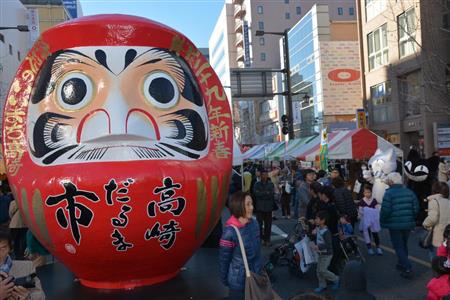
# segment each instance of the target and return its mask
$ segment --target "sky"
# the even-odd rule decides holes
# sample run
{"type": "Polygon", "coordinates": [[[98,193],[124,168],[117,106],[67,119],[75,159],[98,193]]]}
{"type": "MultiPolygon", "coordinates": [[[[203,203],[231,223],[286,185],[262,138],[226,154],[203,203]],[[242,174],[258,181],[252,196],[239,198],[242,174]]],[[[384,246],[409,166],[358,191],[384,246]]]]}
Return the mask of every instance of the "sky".
{"type": "Polygon", "coordinates": [[[80,0],[84,16],[99,14],[117,13],[140,16],[157,21],[175,29],[186,36],[198,47],[208,47],[208,41],[224,3],[224,0],[80,0]]]}

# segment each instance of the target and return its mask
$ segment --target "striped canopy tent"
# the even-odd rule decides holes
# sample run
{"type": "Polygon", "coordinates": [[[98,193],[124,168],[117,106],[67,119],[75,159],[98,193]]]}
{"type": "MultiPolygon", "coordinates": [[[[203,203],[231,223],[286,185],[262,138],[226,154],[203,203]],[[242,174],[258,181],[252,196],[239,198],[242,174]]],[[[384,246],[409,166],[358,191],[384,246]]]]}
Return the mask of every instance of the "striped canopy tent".
{"type": "Polygon", "coordinates": [[[291,160],[296,159],[296,156],[292,154],[296,149],[300,149],[304,145],[309,143],[317,137],[318,136],[309,136],[311,137],[307,137],[295,139],[288,141],[287,145],[286,146],[286,142],[284,142],[272,151],[267,157],[270,160],[274,160],[278,161],[283,160],[291,160]]]}
{"type": "MultiPolygon", "coordinates": [[[[370,158],[375,152],[378,149],[385,151],[392,148],[398,157],[403,157],[403,151],[377,135],[368,129],[358,129],[354,130],[351,130],[332,132],[328,134],[328,159],[345,159],[366,160],[370,158]]],[[[316,161],[319,155],[320,139],[318,139],[312,147],[297,156],[297,158],[307,161],[316,161]]]]}
{"type": "Polygon", "coordinates": [[[255,146],[248,151],[244,153],[244,159],[247,160],[266,160],[269,158],[267,157],[271,152],[282,144],[284,144],[284,142],[275,142],[277,143],[264,144],[255,146]]]}

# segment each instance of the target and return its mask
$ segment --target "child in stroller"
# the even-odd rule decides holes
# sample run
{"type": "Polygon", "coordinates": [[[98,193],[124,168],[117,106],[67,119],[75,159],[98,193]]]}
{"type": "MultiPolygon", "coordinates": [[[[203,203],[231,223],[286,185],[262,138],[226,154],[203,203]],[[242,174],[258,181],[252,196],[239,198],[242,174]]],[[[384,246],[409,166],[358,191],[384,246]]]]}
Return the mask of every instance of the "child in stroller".
{"type": "Polygon", "coordinates": [[[354,233],[353,228],[347,215],[340,216],[339,225],[339,241],[340,247],[347,263],[350,259],[354,259],[364,261],[363,257],[357,242],[357,237],[354,233]]]}
{"type": "Polygon", "coordinates": [[[305,270],[305,267],[303,253],[299,253],[296,247],[296,244],[301,241],[310,234],[310,226],[305,222],[305,218],[301,217],[298,221],[294,227],[289,233],[284,242],[273,251],[270,255],[269,262],[266,264],[265,269],[270,276],[276,266],[288,266],[290,271],[296,274],[300,274],[304,273],[301,269],[305,270]],[[303,269],[301,266],[303,259],[303,269]]]}

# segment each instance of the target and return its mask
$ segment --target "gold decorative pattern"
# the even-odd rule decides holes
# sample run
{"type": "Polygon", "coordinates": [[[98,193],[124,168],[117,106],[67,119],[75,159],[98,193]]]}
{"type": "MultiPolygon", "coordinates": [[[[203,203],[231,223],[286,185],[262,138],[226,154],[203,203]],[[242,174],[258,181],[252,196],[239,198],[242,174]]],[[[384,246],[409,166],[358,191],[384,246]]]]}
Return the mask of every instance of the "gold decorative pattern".
{"type": "Polygon", "coordinates": [[[217,216],[218,196],[218,180],[217,176],[213,176],[211,179],[211,189],[212,203],[211,210],[209,226],[211,232],[212,231],[212,227],[216,225],[215,224],[217,220],[217,216]]]}
{"type": "Polygon", "coordinates": [[[32,226],[31,227],[32,224],[31,217],[29,207],[27,193],[24,187],[21,190],[21,207],[22,205],[21,215],[23,219],[30,229],[32,226]]]}
{"type": "Polygon", "coordinates": [[[201,178],[197,178],[197,221],[195,231],[195,236],[197,240],[200,236],[201,230],[203,225],[205,221],[206,215],[207,201],[205,184],[201,178]]]}
{"type": "Polygon", "coordinates": [[[32,208],[35,218],[37,226],[40,232],[40,236],[45,240],[46,245],[53,249],[53,245],[51,241],[47,225],[46,226],[45,215],[43,206],[43,202],[40,190],[36,189],[34,192],[32,199],[32,208]]]}

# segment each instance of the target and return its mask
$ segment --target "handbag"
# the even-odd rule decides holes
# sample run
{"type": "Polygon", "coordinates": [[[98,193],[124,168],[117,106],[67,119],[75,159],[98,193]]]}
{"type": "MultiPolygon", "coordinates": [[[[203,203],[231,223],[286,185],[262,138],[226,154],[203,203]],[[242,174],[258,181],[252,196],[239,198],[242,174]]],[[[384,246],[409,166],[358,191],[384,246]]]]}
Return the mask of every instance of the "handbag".
{"type": "MultiPolygon", "coordinates": [[[[432,247],[433,233],[435,225],[430,230],[426,231],[420,238],[419,241],[419,245],[421,248],[428,249],[432,247]]],[[[435,200],[437,202],[438,208],[438,221],[439,219],[440,209],[439,205],[439,201],[435,200]]]]}
{"type": "Polygon", "coordinates": [[[270,280],[266,272],[264,270],[262,275],[251,272],[249,268],[245,250],[240,232],[239,232],[238,228],[232,225],[236,233],[238,238],[245,269],[246,276],[245,285],[245,300],[281,300],[281,299],[272,288],[271,285],[270,280]]]}

